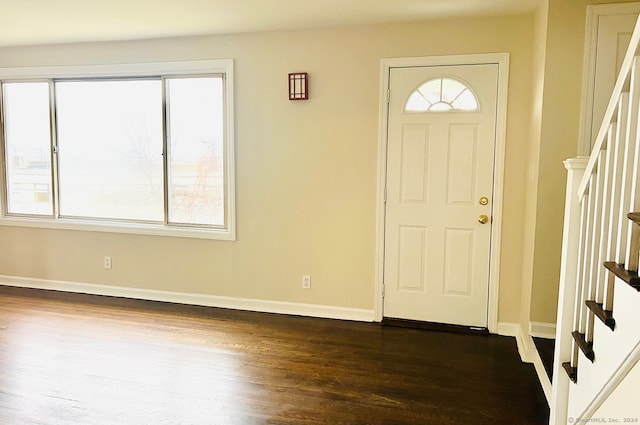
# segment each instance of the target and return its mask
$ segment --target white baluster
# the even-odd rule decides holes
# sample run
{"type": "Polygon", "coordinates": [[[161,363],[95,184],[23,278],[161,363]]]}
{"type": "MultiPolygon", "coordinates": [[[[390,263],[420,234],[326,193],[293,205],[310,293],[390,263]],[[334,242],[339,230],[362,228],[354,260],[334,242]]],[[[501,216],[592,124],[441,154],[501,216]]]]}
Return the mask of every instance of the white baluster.
{"type": "MultiPolygon", "coordinates": [[[[633,170],[631,180],[629,183],[631,191],[627,211],[632,212],[640,212],[640,132],[637,132],[634,140],[635,148],[633,158],[633,170]]],[[[627,234],[627,249],[625,261],[626,269],[637,272],[638,271],[640,246],[640,228],[628,221],[627,234]]],[[[636,115],[636,120],[639,118],[636,115]]]]}
{"type": "Polygon", "coordinates": [[[601,262],[598,256],[599,254],[600,242],[602,238],[602,224],[601,220],[602,212],[602,203],[604,180],[605,157],[606,151],[600,151],[598,156],[596,172],[592,176],[591,184],[591,189],[594,193],[591,195],[592,201],[590,217],[592,221],[591,228],[592,237],[589,249],[589,267],[590,265],[588,284],[584,291],[583,304],[582,308],[584,317],[585,326],[581,332],[585,334],[585,338],[588,342],[593,340],[593,334],[594,316],[591,310],[586,307],[585,301],[595,299],[597,281],[600,270],[601,262]]]}
{"type": "MultiPolygon", "coordinates": [[[[587,282],[585,277],[587,268],[586,264],[589,233],[587,232],[588,226],[588,215],[589,194],[585,193],[580,203],[580,221],[578,230],[579,236],[579,245],[576,257],[575,288],[575,292],[573,295],[573,326],[567,333],[580,329],[580,324],[582,308],[582,295],[585,284],[587,282]]],[[[571,340],[571,365],[576,368],[578,360],[578,347],[573,337],[571,340]]],[[[580,171],[584,172],[584,169],[580,171]]]]}
{"type": "MultiPolygon", "coordinates": [[[[611,186],[612,186],[610,207],[607,250],[604,256],[605,261],[616,261],[616,252],[619,222],[621,218],[620,210],[623,170],[624,148],[624,142],[626,139],[627,126],[629,111],[629,93],[622,93],[619,103],[617,113],[618,123],[610,151],[612,149],[612,173],[611,186]]],[[[603,308],[606,310],[612,310],[613,306],[613,294],[615,275],[606,272],[606,279],[605,292],[603,298],[603,308]]]]}
{"type": "Polygon", "coordinates": [[[629,210],[632,204],[632,200],[631,196],[633,183],[633,171],[636,153],[637,141],[639,135],[638,130],[638,111],[640,111],[640,57],[634,57],[631,73],[629,99],[629,106],[624,153],[622,168],[623,173],[622,180],[620,215],[617,234],[618,243],[616,249],[615,261],[620,264],[629,265],[628,246],[630,242],[630,236],[631,230],[626,214],[629,210]]]}
{"type": "Polygon", "coordinates": [[[587,326],[588,318],[587,309],[584,302],[589,298],[590,288],[590,283],[593,278],[593,258],[592,254],[594,245],[594,240],[596,235],[594,231],[594,219],[596,207],[595,202],[595,196],[597,181],[597,174],[592,174],[590,178],[588,187],[589,193],[587,199],[587,211],[585,233],[586,231],[584,261],[584,276],[582,284],[582,290],[578,297],[579,299],[577,306],[580,316],[579,325],[577,329],[580,333],[585,334],[587,326]]]}
{"type": "Polygon", "coordinates": [[[603,192],[600,225],[600,230],[601,236],[598,255],[598,263],[596,288],[594,300],[599,303],[603,303],[606,283],[608,274],[603,266],[604,261],[608,261],[607,255],[609,240],[608,232],[611,219],[611,202],[613,189],[613,160],[615,140],[617,132],[617,123],[613,122],[610,126],[607,135],[607,145],[604,163],[603,182],[603,192]]]}

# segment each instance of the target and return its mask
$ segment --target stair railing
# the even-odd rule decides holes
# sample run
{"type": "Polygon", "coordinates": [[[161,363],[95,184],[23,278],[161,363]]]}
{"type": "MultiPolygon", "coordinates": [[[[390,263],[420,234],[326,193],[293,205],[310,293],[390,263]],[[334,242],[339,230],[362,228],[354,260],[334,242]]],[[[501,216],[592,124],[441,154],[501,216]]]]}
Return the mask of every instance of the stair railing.
{"type": "Polygon", "coordinates": [[[613,292],[615,275],[606,271],[616,268],[637,273],[640,247],[640,227],[631,224],[627,217],[628,213],[640,210],[640,66],[640,20],[636,25],[601,126],[589,158],[575,158],[564,162],[568,172],[558,310],[550,424],[566,424],[570,382],[579,380],[578,364],[581,354],[592,362],[596,356],[593,350],[594,318],[598,318],[612,329],[616,326],[611,316],[614,300],[613,292]]]}

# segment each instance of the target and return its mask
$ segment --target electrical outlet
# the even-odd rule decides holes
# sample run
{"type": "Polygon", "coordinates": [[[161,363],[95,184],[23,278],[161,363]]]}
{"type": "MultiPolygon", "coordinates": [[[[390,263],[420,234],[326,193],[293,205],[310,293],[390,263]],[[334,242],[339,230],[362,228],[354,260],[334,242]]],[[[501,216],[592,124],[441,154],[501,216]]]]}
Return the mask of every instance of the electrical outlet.
{"type": "Polygon", "coordinates": [[[111,269],[112,267],[112,258],[109,256],[105,256],[104,259],[104,268],[107,269],[111,269]]]}
{"type": "Polygon", "coordinates": [[[311,276],[309,275],[303,275],[302,278],[302,285],[303,289],[311,289],[311,276]]]}

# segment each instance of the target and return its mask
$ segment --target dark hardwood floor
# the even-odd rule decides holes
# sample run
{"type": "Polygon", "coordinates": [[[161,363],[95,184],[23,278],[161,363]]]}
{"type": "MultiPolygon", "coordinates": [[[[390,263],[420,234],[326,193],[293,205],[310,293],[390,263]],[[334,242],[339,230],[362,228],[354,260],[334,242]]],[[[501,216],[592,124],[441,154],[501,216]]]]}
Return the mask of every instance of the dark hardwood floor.
{"type": "Polygon", "coordinates": [[[520,362],[514,338],[452,334],[361,323],[246,312],[45,291],[0,287],[0,425],[116,425],[353,424],[495,424],[546,425],[550,413],[532,365],[520,362]]]}
{"type": "Polygon", "coordinates": [[[555,350],[555,339],[550,339],[533,337],[534,343],[541,359],[549,380],[552,381],[553,375],[554,349],[555,350]]]}

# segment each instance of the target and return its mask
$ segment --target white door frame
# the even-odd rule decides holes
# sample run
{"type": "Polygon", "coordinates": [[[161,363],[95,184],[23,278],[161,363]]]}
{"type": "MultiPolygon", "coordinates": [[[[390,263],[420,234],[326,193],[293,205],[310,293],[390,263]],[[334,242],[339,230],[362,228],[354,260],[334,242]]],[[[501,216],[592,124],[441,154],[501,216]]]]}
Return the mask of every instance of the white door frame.
{"type": "Polygon", "coordinates": [[[435,66],[486,64],[498,64],[498,83],[495,151],[494,155],[493,218],[491,232],[488,310],[487,324],[490,332],[497,333],[498,317],[500,257],[503,201],[503,187],[505,152],[509,59],[509,53],[480,54],[399,58],[385,58],[381,61],[378,157],[377,178],[377,188],[375,286],[375,321],[382,321],[383,317],[384,301],[383,296],[385,229],[385,196],[387,161],[388,107],[389,76],[391,68],[435,66]]]}
{"type": "Polygon", "coordinates": [[[596,72],[596,61],[599,19],[603,16],[616,15],[630,15],[637,14],[640,9],[640,2],[632,2],[628,3],[619,3],[592,5],[587,5],[586,12],[585,41],[582,86],[582,96],[580,116],[578,150],[578,155],[589,156],[592,149],[591,143],[593,135],[591,135],[592,123],[593,119],[592,112],[594,105],[594,96],[596,72]]]}

